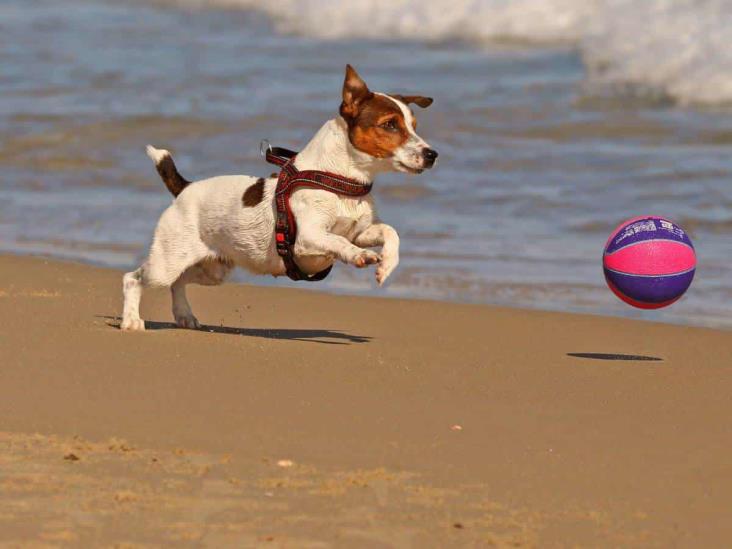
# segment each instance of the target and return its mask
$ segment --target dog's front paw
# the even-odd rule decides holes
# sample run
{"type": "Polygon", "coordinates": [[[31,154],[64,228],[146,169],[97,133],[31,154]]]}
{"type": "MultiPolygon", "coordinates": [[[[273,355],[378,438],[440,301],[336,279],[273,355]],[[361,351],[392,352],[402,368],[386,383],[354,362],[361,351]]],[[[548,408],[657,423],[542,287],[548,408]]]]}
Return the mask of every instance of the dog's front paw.
{"type": "Polygon", "coordinates": [[[381,261],[381,256],[375,252],[371,250],[362,250],[357,254],[356,254],[351,263],[358,268],[363,268],[369,265],[376,264],[381,261]]]}
{"type": "Polygon", "coordinates": [[[126,331],[145,331],[145,324],[143,320],[138,317],[134,318],[129,316],[128,318],[124,318],[120,325],[120,329],[126,331]]]}
{"type": "Polygon", "coordinates": [[[175,316],[176,325],[180,328],[198,330],[202,327],[196,317],[191,314],[180,314],[175,316]]]}
{"type": "Polygon", "coordinates": [[[391,274],[397,266],[399,262],[399,258],[398,255],[385,255],[380,262],[376,270],[375,277],[376,275],[376,280],[379,285],[382,285],[391,274]]]}

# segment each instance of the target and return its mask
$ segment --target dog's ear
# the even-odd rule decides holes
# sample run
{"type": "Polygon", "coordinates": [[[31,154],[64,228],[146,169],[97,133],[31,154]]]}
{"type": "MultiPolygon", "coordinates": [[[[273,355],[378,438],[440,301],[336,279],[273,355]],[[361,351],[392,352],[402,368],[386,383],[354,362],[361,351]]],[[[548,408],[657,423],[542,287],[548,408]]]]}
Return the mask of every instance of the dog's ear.
{"type": "Polygon", "coordinates": [[[433,102],[433,98],[417,95],[413,95],[403,96],[405,95],[392,94],[392,98],[393,97],[401,101],[406,104],[414,103],[415,104],[422,108],[426,108],[430,106],[433,102]]]}
{"type": "Polygon", "coordinates": [[[342,93],[342,102],[340,108],[340,114],[347,120],[351,120],[357,117],[364,102],[373,97],[373,94],[368,88],[366,84],[350,64],[346,66],[345,78],[342,93]]]}

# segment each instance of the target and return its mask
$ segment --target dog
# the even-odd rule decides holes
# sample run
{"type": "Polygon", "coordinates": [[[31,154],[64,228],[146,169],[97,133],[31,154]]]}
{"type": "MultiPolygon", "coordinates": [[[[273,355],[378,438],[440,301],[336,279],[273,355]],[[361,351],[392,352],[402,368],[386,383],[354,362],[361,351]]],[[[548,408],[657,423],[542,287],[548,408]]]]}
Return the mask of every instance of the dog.
{"type": "MultiPolygon", "coordinates": [[[[219,176],[191,183],[180,175],[169,151],[148,146],[147,152],[167,187],[176,198],[159,219],[147,260],[136,270],[123,276],[124,305],[121,330],[145,330],[139,311],[142,290],[147,287],[171,287],[172,310],[177,327],[194,329],[201,328],[186,297],[186,284],[217,285],[222,284],[236,265],[256,274],[285,275],[286,269],[282,257],[278,254],[275,239],[276,210],[275,203],[276,177],[267,179],[250,176],[219,176]]],[[[296,157],[294,165],[297,170],[315,170],[327,172],[364,184],[370,184],[379,173],[394,171],[418,174],[434,166],[438,153],[416,133],[416,120],[409,104],[425,108],[432,104],[432,98],[416,95],[409,96],[372,92],[353,67],[347,64],[338,116],[326,122],[296,157]]],[[[320,189],[300,188],[292,193],[289,205],[297,224],[297,236],[292,249],[297,266],[305,273],[319,273],[338,260],[359,268],[376,264],[375,277],[379,286],[384,283],[399,263],[399,237],[395,229],[379,220],[371,195],[353,198],[320,189]],[[381,247],[380,253],[373,251],[371,247],[381,247]]]]}

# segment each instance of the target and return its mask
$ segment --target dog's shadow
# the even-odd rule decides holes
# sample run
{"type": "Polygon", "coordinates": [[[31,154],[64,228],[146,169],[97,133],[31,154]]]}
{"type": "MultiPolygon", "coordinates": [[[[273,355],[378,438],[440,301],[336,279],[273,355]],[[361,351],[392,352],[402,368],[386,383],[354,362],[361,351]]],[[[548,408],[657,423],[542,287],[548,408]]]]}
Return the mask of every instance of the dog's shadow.
{"type": "MultiPolygon", "coordinates": [[[[322,329],[256,328],[241,328],[225,326],[202,325],[200,329],[191,331],[264,338],[268,339],[298,341],[335,345],[349,345],[355,343],[368,343],[373,337],[367,336],[354,335],[339,331],[322,329]]],[[[145,330],[155,331],[160,330],[183,330],[173,323],[145,320],[145,330]]],[[[100,315],[96,317],[105,319],[109,326],[119,329],[121,321],[121,317],[100,315]]]]}

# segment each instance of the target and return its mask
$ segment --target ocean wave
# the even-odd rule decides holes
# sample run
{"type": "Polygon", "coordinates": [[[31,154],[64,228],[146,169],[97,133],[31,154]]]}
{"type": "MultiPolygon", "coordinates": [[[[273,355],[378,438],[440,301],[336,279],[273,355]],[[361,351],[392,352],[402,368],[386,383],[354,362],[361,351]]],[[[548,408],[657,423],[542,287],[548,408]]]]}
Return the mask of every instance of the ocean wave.
{"type": "Polygon", "coordinates": [[[665,96],[682,104],[697,103],[701,104],[732,103],[732,6],[728,0],[645,0],[641,2],[630,0],[603,1],[598,17],[591,20],[580,42],[582,56],[588,71],[589,83],[594,86],[609,86],[621,91],[642,95],[665,96]]]}
{"type": "Polygon", "coordinates": [[[484,44],[507,40],[533,44],[569,44],[577,47],[587,68],[587,88],[590,94],[607,92],[665,98],[684,104],[695,103],[732,103],[732,11],[729,0],[370,0],[349,1],[329,0],[270,0],[266,2],[247,0],[169,0],[180,5],[202,8],[215,6],[256,10],[270,15],[278,32],[311,36],[323,39],[359,38],[434,41],[458,40],[484,44]]]}
{"type": "Polygon", "coordinates": [[[169,0],[176,4],[200,8],[215,6],[219,7],[252,9],[266,13],[272,18],[278,31],[329,39],[357,38],[388,39],[396,38],[425,41],[462,40],[476,42],[487,42],[506,39],[540,43],[574,41],[581,36],[581,27],[591,14],[596,0],[332,0],[271,0],[264,2],[249,0],[169,0]]]}

